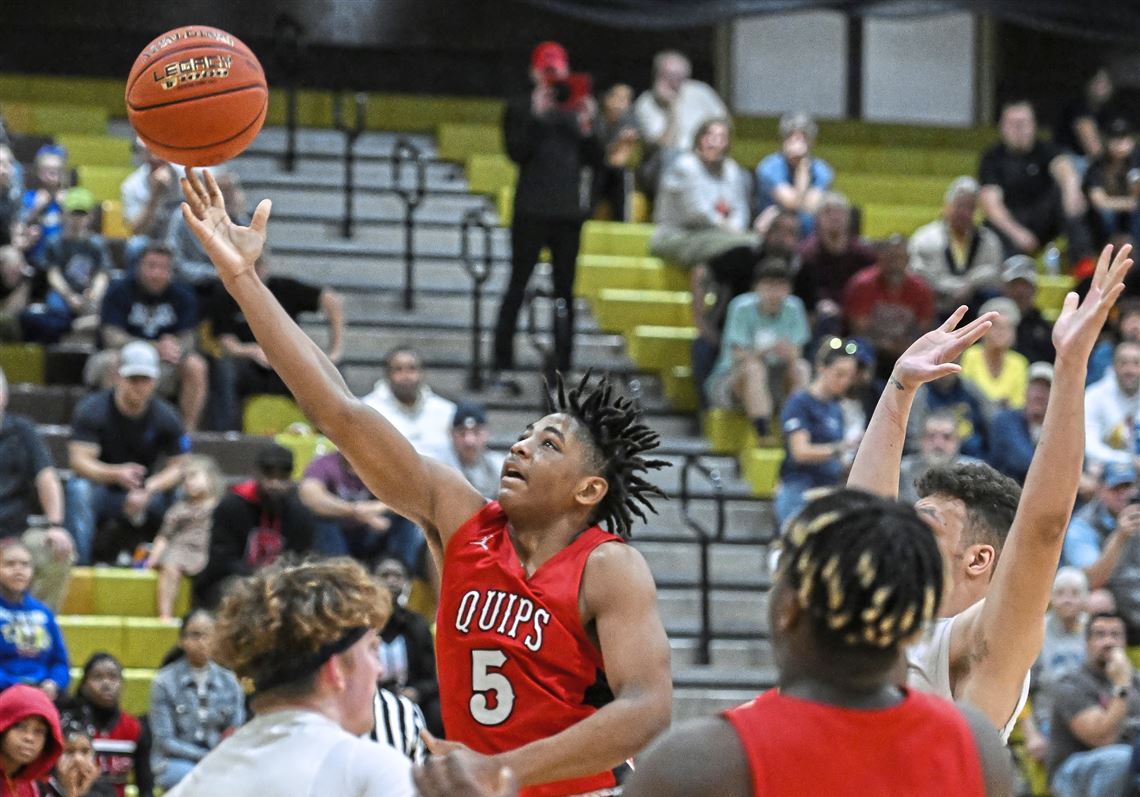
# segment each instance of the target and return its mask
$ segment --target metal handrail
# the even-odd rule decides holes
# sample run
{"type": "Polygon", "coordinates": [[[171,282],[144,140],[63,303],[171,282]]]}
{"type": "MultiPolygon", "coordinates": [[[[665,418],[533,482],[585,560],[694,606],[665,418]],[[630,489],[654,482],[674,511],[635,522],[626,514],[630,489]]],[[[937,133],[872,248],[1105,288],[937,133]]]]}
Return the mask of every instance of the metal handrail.
{"type": "Polygon", "coordinates": [[[712,632],[710,596],[711,586],[710,547],[713,542],[723,540],[725,529],[725,501],[723,479],[718,468],[708,466],[698,454],[688,454],[680,473],[680,514],[685,524],[695,534],[699,546],[700,612],[701,620],[698,639],[697,664],[709,665],[712,632]],[[711,485],[716,506],[715,528],[710,530],[690,513],[690,473],[694,471],[703,476],[711,485]]]}
{"type": "Polygon", "coordinates": [[[347,239],[353,237],[354,213],[354,171],[355,143],[366,127],[367,93],[360,92],[354,95],[355,114],[351,122],[346,121],[343,106],[343,99],[339,93],[333,96],[334,127],[345,135],[345,154],[344,158],[345,176],[345,184],[344,215],[341,227],[341,236],[347,239]]]}
{"type": "Polygon", "coordinates": [[[489,222],[484,208],[471,208],[463,217],[460,230],[460,257],[462,266],[472,280],[472,298],[471,363],[468,376],[467,385],[470,390],[482,391],[484,384],[482,361],[482,309],[483,285],[490,276],[493,262],[493,235],[495,226],[489,222]],[[483,254],[481,262],[472,256],[469,232],[473,228],[480,228],[483,233],[483,254]]]}
{"type": "Polygon", "coordinates": [[[286,13],[278,16],[274,24],[274,45],[275,59],[283,78],[286,97],[286,136],[282,164],[283,170],[290,173],[295,171],[297,156],[297,80],[301,67],[302,55],[304,48],[302,41],[304,30],[298,21],[290,15],[286,13]]]}
{"type": "Polygon", "coordinates": [[[403,200],[405,207],[404,227],[405,231],[405,282],[403,294],[404,310],[412,311],[415,305],[414,252],[414,214],[426,195],[427,187],[426,162],[420,149],[408,139],[401,137],[395,143],[392,154],[392,190],[403,200]],[[410,188],[404,187],[402,179],[403,166],[406,161],[411,161],[415,168],[415,177],[414,186],[410,188]]]}

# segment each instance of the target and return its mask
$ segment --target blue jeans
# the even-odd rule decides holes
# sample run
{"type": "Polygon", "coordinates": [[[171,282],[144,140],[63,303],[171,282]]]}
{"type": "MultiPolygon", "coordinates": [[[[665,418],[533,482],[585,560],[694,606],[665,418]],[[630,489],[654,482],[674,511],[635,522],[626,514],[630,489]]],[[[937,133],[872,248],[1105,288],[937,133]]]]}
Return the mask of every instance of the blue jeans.
{"type": "Polygon", "coordinates": [[[63,296],[54,290],[48,292],[42,305],[34,305],[24,310],[19,317],[24,341],[48,344],[58,343],[62,336],[70,330],[73,320],[72,311],[63,296]]]}
{"type": "Polygon", "coordinates": [[[1132,747],[1124,744],[1114,744],[1071,755],[1059,766],[1052,776],[1050,787],[1055,797],[1120,797],[1126,793],[1125,789],[1129,782],[1132,747]]]}
{"type": "Polygon", "coordinates": [[[774,508],[778,525],[781,531],[785,523],[803,508],[806,503],[805,493],[816,486],[809,481],[793,478],[782,480],[777,490],[774,503],[774,508]]]}
{"type": "Polygon", "coordinates": [[[349,556],[366,561],[377,560],[384,557],[392,557],[400,560],[412,575],[417,575],[425,545],[423,533],[414,523],[404,517],[389,513],[390,527],[384,534],[355,529],[345,530],[336,520],[322,519],[317,521],[314,536],[314,548],[320,554],[327,556],[349,556]]]}
{"type": "Polygon", "coordinates": [[[188,775],[197,763],[188,760],[171,758],[162,760],[155,772],[155,783],[164,790],[170,790],[188,775]]]}
{"type": "MultiPolygon", "coordinates": [[[[66,482],[65,525],[75,540],[79,565],[92,565],[97,529],[107,520],[125,520],[123,509],[127,493],[120,488],[93,482],[74,476],[66,482]]],[[[147,505],[145,525],[157,529],[169,504],[169,495],[159,494],[152,497],[147,505]]]]}

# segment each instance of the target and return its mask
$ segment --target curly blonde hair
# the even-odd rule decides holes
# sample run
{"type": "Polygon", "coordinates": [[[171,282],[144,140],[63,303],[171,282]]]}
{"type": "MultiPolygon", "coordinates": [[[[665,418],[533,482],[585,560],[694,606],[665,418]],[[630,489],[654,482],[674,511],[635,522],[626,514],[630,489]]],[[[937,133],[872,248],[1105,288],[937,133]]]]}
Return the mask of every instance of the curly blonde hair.
{"type": "MultiPolygon", "coordinates": [[[[360,564],[346,557],[317,561],[285,562],[268,567],[235,583],[228,591],[218,612],[212,653],[217,661],[253,683],[255,688],[271,679],[292,661],[316,654],[358,628],[380,630],[391,614],[390,595],[377,584],[360,564]]],[[[294,687],[311,687],[314,672],[294,683],[294,687]]]]}

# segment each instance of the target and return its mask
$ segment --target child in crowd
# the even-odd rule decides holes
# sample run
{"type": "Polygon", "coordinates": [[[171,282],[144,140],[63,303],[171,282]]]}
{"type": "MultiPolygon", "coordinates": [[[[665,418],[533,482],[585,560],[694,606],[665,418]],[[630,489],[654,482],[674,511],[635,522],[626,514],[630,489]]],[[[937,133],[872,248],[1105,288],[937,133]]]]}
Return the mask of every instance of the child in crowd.
{"type": "Polygon", "coordinates": [[[185,467],[180,500],[176,501],[167,512],[146,563],[146,567],[158,569],[157,598],[159,616],[163,621],[172,619],[180,580],[183,575],[194,576],[201,572],[207,563],[213,512],[223,492],[223,481],[217,464],[209,457],[195,455],[189,458],[185,467]]]}
{"type": "Polygon", "coordinates": [[[32,555],[25,544],[14,538],[0,540],[0,690],[16,684],[28,684],[42,689],[50,699],[55,699],[68,685],[70,679],[67,651],[53,612],[43,603],[31,596],[29,589],[34,575],[32,555]]]}
{"type": "Polygon", "coordinates": [[[63,729],[63,750],[48,782],[41,787],[40,797],[115,797],[115,790],[101,775],[90,736],[81,725],[71,724],[63,729]]]}
{"type": "Polygon", "coordinates": [[[90,657],[84,666],[82,677],[71,700],[60,709],[65,724],[76,723],[85,728],[90,737],[100,770],[112,786],[117,797],[125,797],[125,789],[130,774],[133,770],[139,797],[152,797],[153,781],[150,764],[150,734],[138,718],[122,710],[121,703],[123,684],[122,664],[113,656],[105,652],[96,652],[90,657]]]}
{"type": "Polygon", "coordinates": [[[27,685],[15,685],[0,693],[0,767],[3,771],[3,778],[0,782],[0,797],[39,797],[36,782],[48,775],[60,754],[62,746],[58,712],[42,690],[27,685]]]}

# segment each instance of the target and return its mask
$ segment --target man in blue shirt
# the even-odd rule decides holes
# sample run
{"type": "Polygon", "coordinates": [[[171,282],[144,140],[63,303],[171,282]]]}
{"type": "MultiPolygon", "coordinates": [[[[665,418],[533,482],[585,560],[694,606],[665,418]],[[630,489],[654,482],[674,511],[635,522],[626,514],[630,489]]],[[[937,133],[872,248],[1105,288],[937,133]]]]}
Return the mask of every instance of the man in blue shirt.
{"type": "Polygon", "coordinates": [[[1020,409],[1008,409],[996,413],[989,423],[989,452],[988,463],[997,470],[1023,484],[1041,433],[1053,378],[1053,366],[1046,362],[1036,362],[1029,366],[1025,406],[1020,409]]]}
{"type": "Polygon", "coordinates": [[[1106,588],[1114,595],[1119,613],[1127,627],[1129,645],[1140,644],[1140,543],[1137,539],[1140,528],[1140,503],[1136,502],[1136,473],[1130,464],[1110,463],[1105,468],[1102,482],[1095,497],[1074,515],[1067,530],[1060,563],[1082,569],[1087,574],[1090,590],[1106,588]]]}
{"type": "Polygon", "coordinates": [[[765,157],[756,168],[758,209],[762,211],[773,204],[798,213],[804,235],[810,234],[814,227],[814,215],[825,192],[829,190],[834,180],[834,171],[823,159],[811,157],[810,152],[818,131],[817,124],[805,113],[789,113],[780,119],[779,130],[783,142],[781,151],[765,157]]]}

